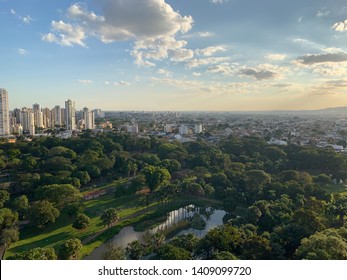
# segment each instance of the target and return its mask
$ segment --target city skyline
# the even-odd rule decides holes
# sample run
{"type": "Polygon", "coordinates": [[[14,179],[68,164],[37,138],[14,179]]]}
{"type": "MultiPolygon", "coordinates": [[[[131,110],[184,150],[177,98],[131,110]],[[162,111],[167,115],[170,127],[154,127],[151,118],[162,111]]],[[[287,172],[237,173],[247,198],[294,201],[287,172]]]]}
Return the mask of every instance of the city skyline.
{"type": "Polygon", "coordinates": [[[73,2],[64,0],[57,2],[32,0],[22,3],[5,0],[0,0],[0,37],[5,38],[0,45],[2,67],[0,71],[0,86],[9,92],[9,108],[21,108],[37,102],[51,108],[65,100],[72,99],[87,107],[108,110],[185,111],[193,110],[222,111],[298,110],[343,106],[347,104],[347,6],[343,0],[318,0],[313,3],[303,1],[201,0],[177,1],[162,0],[94,1],[73,2]]]}

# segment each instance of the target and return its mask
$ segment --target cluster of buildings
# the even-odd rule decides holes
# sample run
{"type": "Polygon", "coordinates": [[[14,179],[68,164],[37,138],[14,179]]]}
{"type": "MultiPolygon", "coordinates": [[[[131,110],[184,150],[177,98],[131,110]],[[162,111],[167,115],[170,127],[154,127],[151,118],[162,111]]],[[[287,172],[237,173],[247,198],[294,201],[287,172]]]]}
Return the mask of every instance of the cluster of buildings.
{"type": "Polygon", "coordinates": [[[63,128],[67,131],[80,130],[94,129],[95,125],[95,117],[100,115],[102,111],[98,109],[94,110],[89,110],[87,107],[80,111],[76,111],[75,102],[71,100],[65,101],[65,108],[57,105],[53,108],[41,108],[41,105],[36,103],[31,107],[24,107],[20,109],[16,108],[12,111],[9,110],[8,99],[8,93],[6,89],[0,89],[0,136],[11,135],[9,134],[24,135],[33,135],[37,134],[41,131],[49,129],[63,128]]]}

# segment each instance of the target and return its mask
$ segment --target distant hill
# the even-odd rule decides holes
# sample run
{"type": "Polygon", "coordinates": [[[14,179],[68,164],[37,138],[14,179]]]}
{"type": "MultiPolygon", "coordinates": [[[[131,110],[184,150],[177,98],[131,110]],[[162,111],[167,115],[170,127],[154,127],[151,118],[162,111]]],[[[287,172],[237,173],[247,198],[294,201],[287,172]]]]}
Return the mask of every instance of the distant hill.
{"type": "Polygon", "coordinates": [[[323,115],[330,116],[342,116],[347,117],[347,107],[335,107],[331,108],[327,108],[312,110],[283,110],[263,111],[247,111],[249,112],[243,111],[235,111],[230,113],[245,114],[267,114],[271,115],[271,114],[292,115],[304,115],[321,116],[325,116],[323,115]]]}

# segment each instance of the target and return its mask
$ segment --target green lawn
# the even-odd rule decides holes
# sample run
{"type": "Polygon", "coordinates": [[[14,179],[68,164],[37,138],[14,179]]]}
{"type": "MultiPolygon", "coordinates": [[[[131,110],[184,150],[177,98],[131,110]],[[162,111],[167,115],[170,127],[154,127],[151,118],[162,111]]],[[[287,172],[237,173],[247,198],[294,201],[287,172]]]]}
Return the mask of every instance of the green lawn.
{"type": "Polygon", "coordinates": [[[70,218],[63,213],[54,224],[49,225],[42,230],[32,226],[25,227],[20,232],[20,240],[13,245],[6,253],[5,258],[15,253],[29,250],[38,247],[43,247],[50,246],[54,247],[57,252],[64,241],[71,238],[77,238],[83,241],[101,231],[105,228],[100,216],[105,209],[112,207],[119,210],[121,220],[118,224],[103,232],[99,236],[84,244],[82,251],[82,255],[88,255],[96,248],[120,231],[122,227],[131,224],[140,231],[158,224],[163,217],[166,218],[166,213],[170,211],[191,203],[198,204],[203,204],[214,205],[213,201],[196,201],[196,198],[187,198],[159,206],[155,202],[146,206],[141,195],[133,195],[117,198],[113,195],[106,195],[95,199],[83,202],[85,209],[84,213],[90,218],[91,222],[88,228],[81,230],[73,229],[72,224],[75,218],[70,218]]]}
{"type": "MultiPolygon", "coordinates": [[[[101,213],[106,209],[111,207],[120,209],[120,217],[123,218],[133,214],[146,208],[141,201],[141,197],[133,195],[131,196],[116,198],[112,195],[107,195],[94,200],[85,201],[84,204],[86,208],[84,213],[91,218],[91,223],[89,227],[83,230],[77,230],[72,227],[73,219],[71,219],[65,215],[61,215],[54,224],[49,225],[43,229],[39,229],[35,227],[27,227],[20,231],[20,240],[13,245],[6,253],[6,257],[14,253],[29,250],[38,247],[52,246],[57,250],[65,240],[72,238],[77,238],[83,240],[104,228],[104,224],[100,218],[101,213]]],[[[95,242],[97,244],[88,244],[87,247],[92,248],[105,241],[98,238],[95,242]]],[[[112,230],[113,231],[117,230],[118,226],[108,231],[107,235],[113,236],[112,230]]],[[[105,237],[105,234],[100,238],[105,237]]],[[[85,249],[89,252],[88,248],[85,249]]]]}
{"type": "Polygon", "coordinates": [[[339,184],[329,184],[325,186],[324,185],[324,189],[330,194],[335,193],[340,193],[347,192],[347,187],[343,185],[339,184]]]}

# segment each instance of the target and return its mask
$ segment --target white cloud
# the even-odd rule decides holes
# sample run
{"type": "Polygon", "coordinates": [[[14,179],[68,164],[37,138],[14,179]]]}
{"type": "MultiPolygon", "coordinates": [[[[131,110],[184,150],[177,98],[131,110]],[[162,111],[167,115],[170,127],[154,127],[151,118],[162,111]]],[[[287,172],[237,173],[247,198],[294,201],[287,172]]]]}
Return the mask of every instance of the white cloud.
{"type": "Polygon", "coordinates": [[[269,55],[265,56],[266,59],[271,60],[277,60],[281,61],[285,59],[286,57],[286,55],[282,54],[267,54],[269,55]]]}
{"type": "Polygon", "coordinates": [[[93,81],[92,80],[80,79],[79,78],[78,83],[86,85],[93,83],[93,81]]]}
{"type": "Polygon", "coordinates": [[[104,81],[105,86],[106,85],[110,85],[110,82],[108,81],[104,81]]]}
{"type": "Polygon", "coordinates": [[[19,55],[24,55],[28,54],[28,51],[24,49],[20,48],[17,50],[17,51],[19,55]]]}
{"type": "Polygon", "coordinates": [[[270,64],[260,64],[259,66],[253,67],[243,66],[239,68],[239,74],[242,76],[248,76],[252,77],[257,80],[276,79],[282,79],[286,73],[290,72],[289,68],[285,67],[282,67],[270,64]]]}
{"type": "Polygon", "coordinates": [[[185,38],[196,38],[194,37],[203,38],[210,37],[214,36],[214,33],[210,32],[195,32],[197,33],[185,34],[180,37],[185,38]]]}
{"type": "Polygon", "coordinates": [[[341,52],[337,53],[333,53],[315,54],[307,54],[297,59],[298,61],[299,62],[305,65],[309,65],[318,63],[322,63],[333,62],[331,63],[338,62],[342,62],[347,61],[347,53],[341,52]]]}
{"type": "Polygon", "coordinates": [[[112,83],[116,86],[130,86],[131,84],[131,83],[124,81],[121,81],[117,82],[112,83]]]}
{"type": "Polygon", "coordinates": [[[227,0],[211,0],[209,1],[215,4],[224,3],[229,1],[227,0]]]}
{"type": "Polygon", "coordinates": [[[168,77],[172,75],[172,72],[171,72],[166,69],[161,68],[159,69],[158,69],[157,73],[165,76],[168,77]]]}
{"type": "Polygon", "coordinates": [[[237,64],[221,63],[223,64],[213,65],[215,66],[210,66],[207,70],[208,73],[218,74],[222,74],[228,76],[230,76],[235,74],[238,72],[237,67],[238,69],[238,64],[237,64]]]}
{"type": "Polygon", "coordinates": [[[31,15],[27,15],[27,16],[22,17],[22,21],[27,24],[31,23],[33,20],[30,16],[31,15]]]}
{"type": "Polygon", "coordinates": [[[192,75],[196,77],[198,77],[202,75],[200,72],[193,72],[192,75]]]}
{"type": "Polygon", "coordinates": [[[134,48],[131,54],[135,59],[135,63],[140,66],[154,66],[155,64],[149,60],[160,60],[170,58],[170,60],[177,62],[186,61],[193,57],[193,51],[188,49],[184,48],[187,43],[186,41],[182,40],[177,41],[174,37],[164,36],[163,37],[151,38],[136,41],[134,48]]]}
{"type": "Polygon", "coordinates": [[[304,38],[295,38],[291,41],[294,43],[300,45],[306,49],[311,48],[309,49],[317,50],[321,50],[326,47],[325,46],[315,42],[308,40],[304,38]]]}
{"type": "Polygon", "coordinates": [[[312,94],[316,94],[320,95],[325,94],[346,94],[347,90],[347,79],[341,79],[339,80],[331,80],[325,81],[318,85],[311,87],[310,92],[312,94]]]}
{"type": "Polygon", "coordinates": [[[332,29],[333,29],[337,31],[342,32],[347,31],[347,19],[344,21],[335,23],[332,27],[332,29]]]}
{"type": "Polygon", "coordinates": [[[137,65],[150,67],[155,65],[152,60],[161,60],[171,57],[171,61],[185,61],[192,58],[192,51],[184,48],[187,42],[182,40],[176,40],[175,36],[178,32],[183,34],[187,32],[192,28],[193,20],[191,16],[182,16],[163,0],[129,0],[125,1],[121,0],[101,0],[97,2],[100,6],[103,14],[99,15],[87,9],[84,5],[77,3],[70,6],[67,10],[67,16],[70,22],[56,21],[52,21],[51,28],[51,33],[42,35],[42,40],[52,43],[57,43],[63,46],[70,46],[75,45],[86,46],[86,39],[89,37],[95,37],[104,43],[110,43],[118,41],[135,40],[134,50],[130,52],[134,58],[137,65]]]}
{"type": "Polygon", "coordinates": [[[42,35],[42,40],[51,43],[57,43],[63,46],[68,46],[79,45],[83,47],[85,47],[86,46],[84,42],[86,35],[82,27],[80,26],[75,26],[71,24],[66,23],[62,21],[52,21],[51,25],[52,27],[52,31],[58,34],[58,35],[53,34],[55,33],[50,33],[42,35]]]}
{"type": "Polygon", "coordinates": [[[212,46],[202,49],[197,49],[196,52],[199,55],[207,56],[211,56],[215,54],[217,52],[224,52],[226,51],[226,47],[222,45],[217,45],[219,46],[212,46]]]}
{"type": "Polygon", "coordinates": [[[200,93],[221,94],[242,94],[247,93],[250,88],[250,84],[246,83],[227,83],[211,82],[182,79],[162,78],[158,78],[152,77],[151,79],[153,83],[163,84],[166,86],[172,86],[189,93],[196,94],[200,93]]]}
{"type": "Polygon", "coordinates": [[[207,58],[198,59],[194,59],[190,60],[187,64],[187,67],[190,69],[195,68],[206,65],[211,65],[216,64],[230,60],[230,57],[209,57],[207,58]]]}
{"type": "Polygon", "coordinates": [[[25,16],[22,16],[18,14],[17,13],[14,9],[10,9],[10,13],[15,16],[24,23],[26,24],[30,24],[34,19],[29,15],[25,16]]]}
{"type": "Polygon", "coordinates": [[[316,14],[317,17],[325,17],[330,15],[330,11],[328,10],[318,10],[316,14]]]}

